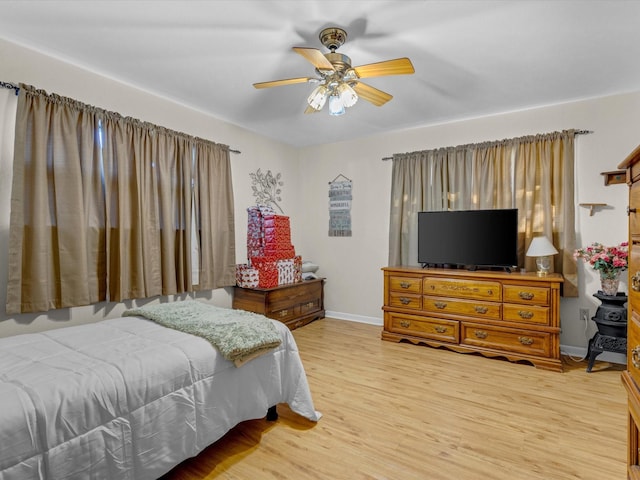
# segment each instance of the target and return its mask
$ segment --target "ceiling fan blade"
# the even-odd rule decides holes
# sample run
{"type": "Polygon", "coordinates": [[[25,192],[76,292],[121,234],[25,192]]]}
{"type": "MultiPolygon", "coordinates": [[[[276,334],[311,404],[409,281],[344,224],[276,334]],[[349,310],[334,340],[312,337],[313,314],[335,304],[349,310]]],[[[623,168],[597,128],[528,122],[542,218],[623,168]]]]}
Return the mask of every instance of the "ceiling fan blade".
{"type": "Polygon", "coordinates": [[[310,114],[319,112],[321,110],[317,110],[309,105],[308,105],[306,109],[304,110],[304,114],[310,114]]]}
{"type": "Polygon", "coordinates": [[[364,78],[391,75],[395,75],[412,74],[416,72],[409,58],[404,57],[402,58],[375,63],[354,67],[352,68],[357,74],[359,78],[364,78]]]}
{"type": "Polygon", "coordinates": [[[306,83],[314,79],[307,77],[300,77],[296,78],[286,79],[256,83],[252,84],[256,89],[267,88],[284,85],[287,85],[301,83],[306,83]]]}
{"type": "Polygon", "coordinates": [[[359,82],[352,86],[359,97],[364,99],[368,101],[377,106],[381,106],[393,98],[393,96],[387,93],[363,83],[359,82]]]}
{"type": "Polygon", "coordinates": [[[303,56],[319,70],[329,70],[334,71],[335,69],[333,65],[329,61],[320,50],[314,48],[300,47],[292,47],[295,52],[303,56]]]}

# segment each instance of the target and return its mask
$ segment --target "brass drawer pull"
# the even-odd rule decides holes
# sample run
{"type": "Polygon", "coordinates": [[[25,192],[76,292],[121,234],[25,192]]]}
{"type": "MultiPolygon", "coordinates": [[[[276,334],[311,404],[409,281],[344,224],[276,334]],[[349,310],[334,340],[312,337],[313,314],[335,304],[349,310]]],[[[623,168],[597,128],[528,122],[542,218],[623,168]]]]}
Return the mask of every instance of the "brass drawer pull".
{"type": "Polygon", "coordinates": [[[404,289],[408,289],[411,285],[411,283],[402,281],[404,282],[400,282],[400,287],[404,289]]]}
{"type": "Polygon", "coordinates": [[[401,327],[406,328],[408,328],[411,324],[411,322],[410,321],[402,320],[400,323],[401,327]]]}
{"type": "Polygon", "coordinates": [[[631,278],[631,286],[632,290],[637,292],[640,291],[640,271],[637,271],[631,278]]]}
{"type": "Polygon", "coordinates": [[[474,333],[475,336],[480,339],[486,339],[488,335],[489,334],[485,331],[481,330],[475,330],[474,333]]]}
{"type": "Polygon", "coordinates": [[[447,303],[443,302],[434,302],[434,306],[439,309],[445,309],[447,305],[447,303]]]}
{"type": "Polygon", "coordinates": [[[483,306],[474,306],[474,308],[477,313],[484,314],[488,312],[488,308],[483,306]]]}
{"type": "Polygon", "coordinates": [[[529,345],[533,344],[534,340],[532,338],[528,337],[518,337],[519,342],[524,345],[529,345]]]}
{"type": "Polygon", "coordinates": [[[411,303],[411,299],[405,297],[401,297],[399,298],[400,302],[404,305],[407,305],[411,303]]]}
{"type": "Polygon", "coordinates": [[[311,301],[312,302],[308,302],[306,305],[306,307],[311,308],[315,306],[315,302],[311,301]]]}
{"type": "Polygon", "coordinates": [[[278,313],[278,314],[280,317],[284,317],[288,315],[289,314],[288,310],[283,310],[279,312],[278,313]]]}
{"type": "Polygon", "coordinates": [[[534,298],[534,294],[530,292],[520,291],[519,294],[518,294],[521,299],[526,300],[531,300],[534,298]]]}
{"type": "Polygon", "coordinates": [[[632,350],[631,360],[634,367],[640,369],[640,346],[635,346],[632,350]]]}
{"type": "Polygon", "coordinates": [[[445,328],[447,327],[436,325],[434,328],[437,333],[445,333],[447,329],[445,328]]]}
{"type": "Polygon", "coordinates": [[[524,319],[529,319],[533,318],[534,314],[534,313],[530,311],[525,311],[521,310],[517,312],[519,316],[524,319]]]}

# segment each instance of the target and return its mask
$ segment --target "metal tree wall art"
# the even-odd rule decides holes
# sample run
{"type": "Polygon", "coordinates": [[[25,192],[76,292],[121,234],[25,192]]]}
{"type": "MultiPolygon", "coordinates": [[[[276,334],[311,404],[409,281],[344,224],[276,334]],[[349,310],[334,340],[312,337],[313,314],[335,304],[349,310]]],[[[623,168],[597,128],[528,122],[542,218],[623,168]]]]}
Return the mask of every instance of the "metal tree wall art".
{"type": "Polygon", "coordinates": [[[263,173],[260,168],[254,173],[249,173],[252,183],[253,196],[256,198],[256,205],[271,205],[277,208],[281,213],[284,213],[278,202],[283,201],[280,195],[282,191],[281,188],[285,183],[281,180],[281,173],[277,173],[275,177],[269,169],[266,173],[263,173]]]}

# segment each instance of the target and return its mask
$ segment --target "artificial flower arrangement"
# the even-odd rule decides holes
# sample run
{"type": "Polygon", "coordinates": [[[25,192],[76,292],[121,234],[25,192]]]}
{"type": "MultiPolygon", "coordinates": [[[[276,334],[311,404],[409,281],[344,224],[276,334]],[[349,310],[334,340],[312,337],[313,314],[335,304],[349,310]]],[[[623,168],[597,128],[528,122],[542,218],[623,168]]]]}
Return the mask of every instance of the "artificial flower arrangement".
{"type": "Polygon", "coordinates": [[[578,259],[580,258],[591,265],[596,270],[600,272],[601,277],[606,278],[617,277],[628,265],[628,242],[623,242],[616,246],[605,246],[597,241],[588,246],[574,250],[574,258],[578,259]]]}

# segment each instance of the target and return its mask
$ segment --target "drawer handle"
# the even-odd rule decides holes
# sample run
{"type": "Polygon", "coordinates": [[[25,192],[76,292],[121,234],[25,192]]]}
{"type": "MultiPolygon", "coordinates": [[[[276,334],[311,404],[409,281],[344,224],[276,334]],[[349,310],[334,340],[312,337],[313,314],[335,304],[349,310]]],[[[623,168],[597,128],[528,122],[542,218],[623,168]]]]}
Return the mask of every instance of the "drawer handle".
{"type": "Polygon", "coordinates": [[[474,308],[477,313],[484,314],[488,312],[488,308],[484,306],[474,306],[474,308]]]}
{"type": "Polygon", "coordinates": [[[283,310],[278,313],[278,314],[280,317],[284,317],[288,315],[288,310],[283,310]]]}
{"type": "Polygon", "coordinates": [[[400,301],[403,305],[407,305],[411,303],[411,299],[404,297],[400,297],[400,301]]]}
{"type": "Polygon", "coordinates": [[[311,308],[315,306],[315,302],[311,301],[312,302],[308,302],[306,305],[306,307],[311,308]]]}
{"type": "Polygon", "coordinates": [[[632,208],[628,206],[627,205],[626,210],[628,217],[630,214],[631,213],[636,213],[636,208],[632,208]]]}
{"type": "Polygon", "coordinates": [[[486,339],[488,335],[489,334],[485,331],[481,330],[475,330],[474,333],[475,336],[480,339],[486,339]]]}
{"type": "Polygon", "coordinates": [[[435,307],[439,309],[445,309],[447,305],[447,303],[443,302],[434,302],[435,307]]]}
{"type": "Polygon", "coordinates": [[[533,344],[534,340],[532,338],[528,337],[518,337],[519,340],[521,344],[525,345],[529,345],[533,344]]]}
{"type": "Polygon", "coordinates": [[[635,368],[640,369],[640,346],[637,346],[632,349],[632,353],[631,357],[632,363],[635,368]]]}
{"type": "Polygon", "coordinates": [[[524,300],[531,300],[534,298],[534,294],[530,292],[520,291],[519,293],[519,297],[524,300]]]}
{"type": "Polygon", "coordinates": [[[519,316],[524,319],[529,319],[533,318],[534,314],[534,313],[530,311],[525,311],[521,310],[517,312],[519,316]]]}
{"type": "Polygon", "coordinates": [[[411,285],[411,283],[402,281],[404,282],[402,282],[400,283],[400,287],[404,289],[408,289],[411,285]]]}
{"type": "Polygon", "coordinates": [[[447,327],[436,325],[434,328],[437,333],[445,333],[447,329],[445,328],[447,327]]]}
{"type": "Polygon", "coordinates": [[[640,291],[640,271],[637,271],[631,278],[631,286],[632,290],[637,292],[640,291]]]}
{"type": "Polygon", "coordinates": [[[408,328],[411,324],[411,322],[410,321],[402,320],[400,323],[401,327],[406,328],[408,328]]]}
{"type": "Polygon", "coordinates": [[[494,290],[490,289],[488,290],[487,291],[488,295],[492,296],[493,295],[493,291],[494,290]]]}

